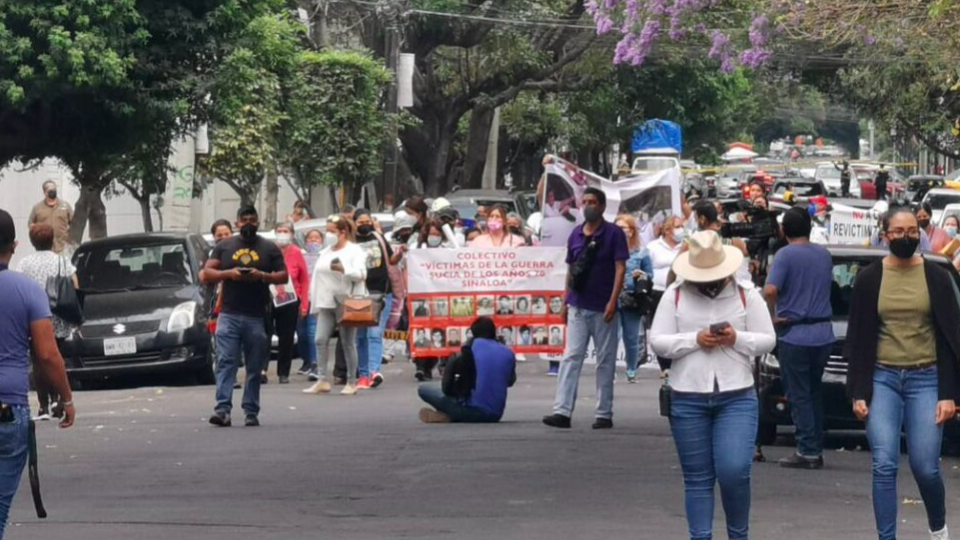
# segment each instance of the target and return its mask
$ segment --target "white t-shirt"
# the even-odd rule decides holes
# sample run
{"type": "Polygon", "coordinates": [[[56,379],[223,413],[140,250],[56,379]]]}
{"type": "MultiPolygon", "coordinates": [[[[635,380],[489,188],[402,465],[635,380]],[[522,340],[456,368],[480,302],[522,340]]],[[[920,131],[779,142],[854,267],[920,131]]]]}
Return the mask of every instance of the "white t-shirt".
{"type": "Polygon", "coordinates": [[[653,285],[654,283],[654,290],[663,291],[666,289],[666,282],[673,263],[682,248],[682,243],[671,248],[661,237],[647,245],[647,248],[653,264],[654,274],[653,285]]]}
{"type": "Polygon", "coordinates": [[[311,313],[316,313],[321,309],[335,309],[337,305],[336,297],[341,295],[358,294],[366,294],[367,290],[364,283],[366,278],[367,254],[360,246],[351,242],[339,251],[335,251],[332,247],[325,249],[321,252],[313,272],[310,284],[311,313]],[[345,269],[342,273],[331,270],[331,264],[338,259],[345,269]]]}

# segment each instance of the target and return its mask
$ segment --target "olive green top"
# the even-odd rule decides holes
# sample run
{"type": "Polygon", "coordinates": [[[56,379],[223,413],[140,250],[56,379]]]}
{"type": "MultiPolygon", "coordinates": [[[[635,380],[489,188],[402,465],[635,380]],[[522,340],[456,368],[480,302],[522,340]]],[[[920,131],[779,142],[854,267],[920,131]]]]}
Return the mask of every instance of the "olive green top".
{"type": "Polygon", "coordinates": [[[936,362],[936,337],[924,265],[918,265],[906,268],[889,266],[884,264],[879,299],[880,334],[877,357],[880,364],[895,367],[909,367],[936,362]]]}

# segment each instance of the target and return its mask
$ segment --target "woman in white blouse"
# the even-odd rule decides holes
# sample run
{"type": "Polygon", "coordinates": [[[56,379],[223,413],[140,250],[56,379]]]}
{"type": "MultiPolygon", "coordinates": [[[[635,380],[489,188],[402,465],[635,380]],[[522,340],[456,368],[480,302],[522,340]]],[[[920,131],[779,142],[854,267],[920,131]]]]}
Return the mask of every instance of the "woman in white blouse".
{"type": "Polygon", "coordinates": [[[759,291],[750,282],[737,282],[733,277],[743,260],[742,250],[725,245],[714,230],[694,233],[688,240],[689,249],[674,260],[673,271],[680,279],[667,289],[661,301],[651,329],[650,344],[657,355],[672,359],[670,382],[670,422],[684,477],[687,517],[691,539],[710,538],[712,533],[715,482],[720,485],[729,539],[747,539],[749,526],[750,476],[758,415],[758,403],[754,389],[753,358],[771,351],[777,341],[768,309],[759,291]]]}
{"type": "MultiPolygon", "coordinates": [[[[682,219],[677,216],[668,216],[662,224],[659,238],[647,244],[647,249],[650,256],[654,271],[653,282],[653,299],[659,305],[660,298],[667,287],[668,277],[673,263],[683,247],[683,241],[686,235],[682,219]]],[[[672,365],[669,359],[662,356],[657,356],[658,363],[661,369],[661,377],[666,378],[672,365]]]]}
{"type": "MultiPolygon", "coordinates": [[[[331,391],[332,364],[336,350],[331,346],[331,338],[337,327],[336,311],[344,296],[366,294],[365,286],[367,255],[354,241],[354,226],[348,219],[338,215],[328,217],[326,225],[327,235],[330,239],[326,248],[322,250],[313,271],[310,283],[310,310],[317,318],[316,342],[319,381],[303,392],[311,394],[327,393],[331,391]]],[[[353,395],[357,394],[356,381],[358,365],[357,338],[357,327],[340,327],[339,338],[342,345],[347,366],[347,383],[340,394],[353,395]]]]}

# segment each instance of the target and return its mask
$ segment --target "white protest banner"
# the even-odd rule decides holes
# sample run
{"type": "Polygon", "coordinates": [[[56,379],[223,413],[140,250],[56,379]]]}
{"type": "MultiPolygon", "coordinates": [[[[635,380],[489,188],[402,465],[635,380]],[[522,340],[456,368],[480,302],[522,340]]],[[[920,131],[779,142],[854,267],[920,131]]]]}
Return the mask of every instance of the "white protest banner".
{"type": "Polygon", "coordinates": [[[565,249],[540,247],[514,250],[479,249],[424,249],[410,251],[407,256],[411,353],[414,358],[435,358],[455,354],[470,337],[469,327],[478,316],[492,317],[505,344],[520,353],[557,353],[563,351],[565,331],[564,321],[560,318],[566,281],[565,249]]]}
{"type": "Polygon", "coordinates": [[[878,216],[874,211],[859,209],[843,205],[836,204],[831,207],[828,236],[830,244],[845,245],[868,245],[877,228],[878,216]]]}
{"type": "Polygon", "coordinates": [[[641,230],[649,229],[662,222],[668,215],[679,215],[681,209],[680,190],[681,176],[679,167],[657,171],[638,173],[621,178],[614,182],[584,170],[560,158],[548,155],[544,160],[545,172],[538,189],[543,215],[541,227],[541,246],[565,246],[569,235],[577,225],[584,221],[581,209],[583,193],[589,187],[600,188],[607,196],[605,218],[612,223],[619,213],[629,213],[635,217],[641,230]]]}

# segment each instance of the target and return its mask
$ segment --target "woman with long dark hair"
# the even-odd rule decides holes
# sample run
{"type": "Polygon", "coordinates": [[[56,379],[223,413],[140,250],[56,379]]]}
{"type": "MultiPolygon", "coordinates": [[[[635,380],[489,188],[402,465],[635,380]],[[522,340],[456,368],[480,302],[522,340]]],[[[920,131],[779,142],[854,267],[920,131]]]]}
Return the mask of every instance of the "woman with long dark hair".
{"type": "Polygon", "coordinates": [[[882,221],[882,233],[889,245],[890,255],[859,272],[854,284],[845,354],[849,362],[848,389],[856,416],[866,422],[868,440],[871,448],[873,479],[872,497],[879,540],[896,539],[898,505],[897,484],[901,434],[905,434],[909,462],[926,510],[929,529],[934,540],[948,540],[944,483],[940,468],[940,456],[944,423],[956,416],[956,399],[960,385],[960,306],[957,301],[957,287],[948,271],[918,255],[922,225],[908,208],[891,209],[882,221]]]}

